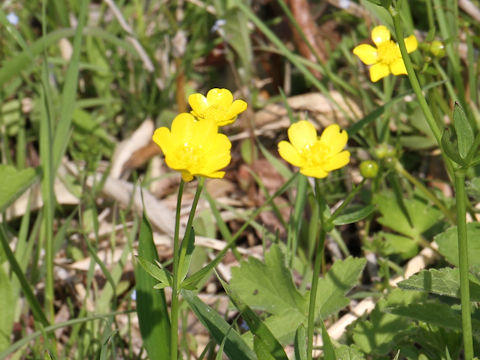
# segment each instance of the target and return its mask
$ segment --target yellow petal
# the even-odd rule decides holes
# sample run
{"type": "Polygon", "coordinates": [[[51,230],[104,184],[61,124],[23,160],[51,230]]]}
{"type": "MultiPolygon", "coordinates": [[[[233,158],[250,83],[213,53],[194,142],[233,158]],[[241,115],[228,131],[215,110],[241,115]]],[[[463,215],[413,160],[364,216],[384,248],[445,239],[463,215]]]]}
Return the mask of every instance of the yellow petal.
{"type": "Polygon", "coordinates": [[[418,46],[418,42],[415,36],[414,35],[410,35],[410,36],[404,39],[406,47],[408,53],[410,53],[416,50],[418,46]]]}
{"type": "Polygon", "coordinates": [[[207,98],[205,98],[202,94],[196,93],[189,96],[188,101],[192,109],[192,113],[196,116],[202,118],[203,114],[208,107],[208,103],[207,98]]]}
{"type": "Polygon", "coordinates": [[[192,181],[194,178],[194,177],[190,172],[186,171],[182,171],[181,173],[182,179],[186,182],[192,181]]]}
{"type": "Polygon", "coordinates": [[[186,170],[185,169],[186,165],[184,159],[178,158],[180,157],[175,156],[175,153],[167,153],[165,157],[165,162],[168,167],[174,170],[179,171],[188,171],[186,170]]]}
{"type": "Polygon", "coordinates": [[[207,118],[194,122],[192,129],[192,139],[191,144],[198,144],[198,146],[209,148],[213,144],[212,141],[214,137],[218,134],[218,127],[216,123],[213,119],[207,118]]]}
{"type": "Polygon", "coordinates": [[[348,140],[348,136],[347,132],[343,130],[336,124],[332,124],[327,127],[323,132],[320,138],[320,141],[326,144],[332,153],[338,153],[343,150],[348,140]]]}
{"type": "Polygon", "coordinates": [[[235,121],[237,117],[236,116],[232,118],[222,119],[217,120],[217,125],[220,127],[226,126],[231,124],[235,121]]]}
{"type": "Polygon", "coordinates": [[[227,89],[223,89],[216,88],[209,90],[206,97],[209,105],[214,105],[226,108],[230,107],[233,101],[233,96],[231,92],[227,89]]]}
{"type": "Polygon", "coordinates": [[[387,76],[391,73],[390,72],[389,66],[381,63],[377,63],[370,68],[370,77],[372,82],[376,82],[382,78],[387,76]]]}
{"type": "Polygon", "coordinates": [[[210,142],[211,144],[206,155],[207,159],[204,166],[206,172],[212,172],[216,171],[225,167],[230,163],[231,159],[230,148],[231,150],[231,143],[227,136],[223,134],[217,134],[210,142]]]}
{"type": "Polygon", "coordinates": [[[170,131],[169,129],[165,127],[161,127],[161,128],[156,129],[152,137],[152,139],[161,149],[164,154],[164,155],[172,151],[172,144],[170,131]]]}
{"type": "Polygon", "coordinates": [[[327,160],[323,167],[325,171],[331,171],[342,168],[343,167],[349,163],[350,157],[350,152],[348,151],[343,151],[338,154],[334,155],[334,156],[327,160]]]}
{"type": "Polygon", "coordinates": [[[216,171],[218,172],[209,173],[208,175],[204,175],[210,178],[218,178],[220,179],[224,177],[225,173],[224,171],[216,171]]]}
{"type": "Polygon", "coordinates": [[[304,164],[304,161],[300,155],[297,149],[294,148],[291,143],[290,143],[286,141],[281,141],[278,145],[278,151],[281,157],[286,161],[291,164],[295,166],[300,167],[304,164]]]}
{"type": "Polygon", "coordinates": [[[366,44],[363,44],[356,46],[353,51],[354,54],[359,57],[362,62],[367,65],[371,65],[376,63],[378,60],[378,56],[377,49],[370,45],[366,44]]]}
{"type": "Polygon", "coordinates": [[[217,125],[221,127],[224,126],[228,125],[234,122],[239,114],[246,110],[247,108],[247,104],[245,101],[241,100],[235,100],[228,110],[224,115],[224,119],[217,119],[217,125]]]}
{"type": "Polygon", "coordinates": [[[241,113],[247,109],[247,104],[245,101],[241,100],[235,100],[230,108],[229,113],[234,114],[234,116],[236,116],[241,113]]]}
{"type": "Polygon", "coordinates": [[[398,75],[407,74],[407,71],[404,62],[402,58],[400,58],[394,61],[390,66],[390,71],[393,73],[391,74],[398,75]]]}
{"type": "Polygon", "coordinates": [[[231,156],[230,151],[228,151],[221,154],[216,154],[215,157],[210,157],[209,159],[202,169],[203,174],[208,174],[219,171],[219,170],[224,168],[229,165],[231,160],[231,156]]]}
{"type": "Polygon", "coordinates": [[[305,120],[301,120],[291,125],[288,130],[288,137],[291,143],[297,150],[301,150],[309,146],[312,146],[317,140],[317,132],[313,124],[305,120]]]}
{"type": "Polygon", "coordinates": [[[373,41],[376,45],[377,47],[382,43],[390,40],[391,36],[390,32],[386,26],[380,25],[381,26],[377,26],[372,30],[371,35],[373,41]]]}
{"type": "Polygon", "coordinates": [[[194,134],[194,125],[196,121],[192,115],[188,113],[181,113],[175,117],[172,123],[171,128],[171,134],[172,142],[177,143],[183,143],[190,140],[194,134]]]}
{"type": "Polygon", "coordinates": [[[310,167],[308,168],[301,168],[300,171],[303,175],[318,178],[324,178],[328,176],[328,172],[319,167],[310,167]]]}

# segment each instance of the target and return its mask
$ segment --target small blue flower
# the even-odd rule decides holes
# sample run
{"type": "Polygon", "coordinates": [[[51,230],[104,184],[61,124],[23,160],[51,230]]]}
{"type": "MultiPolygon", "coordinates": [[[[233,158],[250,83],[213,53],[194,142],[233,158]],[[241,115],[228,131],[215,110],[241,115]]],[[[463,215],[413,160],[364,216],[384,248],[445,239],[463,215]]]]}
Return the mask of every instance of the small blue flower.
{"type": "Polygon", "coordinates": [[[19,20],[18,16],[13,12],[11,12],[7,15],[7,19],[12,25],[16,26],[18,24],[19,20]]]}

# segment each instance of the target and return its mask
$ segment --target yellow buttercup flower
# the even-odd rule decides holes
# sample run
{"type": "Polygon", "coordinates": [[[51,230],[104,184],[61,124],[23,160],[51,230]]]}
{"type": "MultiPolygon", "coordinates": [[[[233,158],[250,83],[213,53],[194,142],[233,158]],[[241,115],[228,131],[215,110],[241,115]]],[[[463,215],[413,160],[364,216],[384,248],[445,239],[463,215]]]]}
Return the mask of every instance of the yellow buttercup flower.
{"type": "Polygon", "coordinates": [[[329,172],[340,168],[348,164],[350,157],[349,151],[343,150],[348,140],[348,134],[337,125],[333,124],[327,127],[323,132],[319,138],[317,132],[313,124],[305,120],[302,120],[291,125],[288,130],[288,137],[291,142],[281,141],[278,145],[278,150],[281,157],[294,166],[299,167],[302,174],[318,178],[323,178],[327,176],[329,172]]]}
{"type": "MultiPolygon", "coordinates": [[[[382,78],[387,76],[391,73],[395,75],[407,74],[404,62],[398,44],[391,40],[391,35],[387,27],[382,25],[383,26],[377,26],[372,30],[371,37],[377,48],[367,44],[362,44],[354,48],[353,53],[359,57],[361,61],[367,65],[372,65],[370,68],[370,77],[372,82],[376,82],[382,78]]],[[[408,54],[416,50],[418,45],[417,38],[413,35],[412,35],[404,39],[408,54]]]]}
{"type": "Polygon", "coordinates": [[[212,178],[223,178],[225,172],[220,170],[228,165],[231,159],[231,143],[227,137],[223,134],[218,133],[218,127],[214,120],[207,118],[201,121],[197,121],[190,113],[180,113],[172,122],[171,130],[166,127],[162,127],[155,130],[153,137],[153,141],[159,146],[164,154],[166,163],[171,169],[181,172],[182,177],[184,181],[189,181],[193,180],[194,176],[202,176],[212,178]]]}
{"type": "Polygon", "coordinates": [[[210,118],[216,121],[218,126],[224,126],[233,123],[239,114],[246,110],[247,106],[246,102],[242,100],[237,100],[233,101],[233,94],[227,89],[223,89],[216,88],[209,90],[206,97],[198,93],[193,94],[189,96],[188,101],[192,109],[191,114],[193,115],[199,120],[210,118]]]}

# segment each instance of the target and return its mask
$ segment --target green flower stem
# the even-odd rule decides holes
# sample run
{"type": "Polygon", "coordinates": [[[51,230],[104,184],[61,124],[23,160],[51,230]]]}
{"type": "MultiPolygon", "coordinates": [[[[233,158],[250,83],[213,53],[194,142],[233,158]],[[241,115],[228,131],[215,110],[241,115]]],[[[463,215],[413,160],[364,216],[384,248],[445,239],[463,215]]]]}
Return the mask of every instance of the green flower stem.
{"type": "Polygon", "coordinates": [[[464,355],[466,360],[472,360],[474,355],[473,348],[471,316],[471,312],[469,282],[468,257],[468,245],[466,221],[466,205],[465,182],[465,169],[460,169],[455,172],[455,190],[456,198],[457,220],[458,247],[459,255],[460,286],[462,317],[462,324],[464,348],[464,355]]]}
{"type": "MultiPolygon", "coordinates": [[[[400,13],[392,7],[389,8],[394,24],[395,32],[401,53],[407,72],[412,88],[416,96],[423,113],[428,124],[439,146],[442,150],[442,156],[443,152],[441,140],[442,134],[428,105],[424,96],[406,48],[405,42],[403,41],[404,37],[403,27],[402,25],[400,13]]],[[[453,166],[451,161],[445,156],[443,156],[447,171],[451,178],[453,178],[453,166]]]]}
{"type": "Polygon", "coordinates": [[[319,208],[320,226],[320,232],[316,246],[314,268],[310,293],[309,306],[307,330],[307,360],[312,360],[313,342],[315,315],[316,297],[317,295],[318,283],[321,267],[325,240],[326,236],[324,212],[326,205],[323,193],[318,179],[315,179],[315,193],[316,203],[319,208]]]}
{"type": "MultiPolygon", "coordinates": [[[[468,271],[468,251],[466,225],[466,205],[465,186],[464,182],[465,178],[465,174],[463,169],[453,172],[453,163],[444,155],[444,161],[448,171],[455,181],[457,220],[460,276],[462,315],[462,322],[465,359],[470,360],[473,358],[473,347],[471,321],[470,302],[468,271]]],[[[390,12],[393,19],[396,35],[401,52],[412,88],[416,94],[418,102],[433,133],[441,149],[441,132],[423,95],[404,42],[404,37],[400,14],[392,7],[389,8],[390,12]]]]}
{"type": "MultiPolygon", "coordinates": [[[[199,177],[197,188],[196,190],[187,222],[184,238],[184,241],[188,241],[191,233],[193,221],[200,196],[204,187],[205,177],[199,177]]],[[[182,269],[184,260],[186,255],[187,247],[183,247],[180,249],[179,264],[179,268],[182,269]]]]}
{"type": "MultiPolygon", "coordinates": [[[[186,255],[186,247],[181,247],[179,242],[181,204],[182,200],[183,191],[185,183],[182,178],[179,187],[177,201],[175,221],[174,243],[173,264],[173,280],[172,289],[171,312],[171,360],[177,360],[178,348],[178,322],[179,300],[178,296],[179,280],[179,269],[181,269],[186,255]]],[[[205,177],[200,177],[189,215],[184,236],[184,241],[188,241],[191,231],[196,209],[205,181],[205,177]]]]}
{"type": "Polygon", "coordinates": [[[180,183],[177,198],[174,235],[173,264],[173,280],[172,289],[171,312],[171,337],[170,348],[171,360],[177,360],[178,344],[178,307],[179,303],[178,294],[178,285],[179,251],[179,239],[180,221],[181,205],[184,186],[183,178],[180,183]]]}
{"type": "Polygon", "coordinates": [[[320,230],[319,238],[317,242],[316,255],[314,265],[314,271],[312,277],[312,282],[310,296],[308,319],[307,332],[307,360],[312,360],[313,344],[314,323],[315,319],[315,314],[316,298],[319,278],[321,266],[323,255],[324,246],[326,235],[323,224],[320,230]]]}
{"type": "Polygon", "coordinates": [[[314,271],[312,277],[312,281],[310,294],[307,331],[307,360],[312,360],[313,342],[316,300],[319,278],[323,256],[324,247],[327,230],[333,226],[333,220],[338,217],[363,187],[366,180],[365,177],[347,196],[343,202],[331,216],[326,220],[324,216],[326,205],[323,193],[318,179],[315,179],[315,195],[317,203],[319,207],[320,223],[320,232],[316,246],[314,267],[314,271]]]}
{"type": "Polygon", "coordinates": [[[448,220],[453,224],[455,223],[455,217],[435,195],[434,193],[433,193],[418,180],[407,171],[399,161],[395,161],[395,170],[417,188],[424,193],[427,198],[440,209],[448,220]]]}
{"type": "Polygon", "coordinates": [[[441,146],[441,140],[442,134],[426,101],[422,93],[422,91],[406,48],[405,42],[403,41],[404,37],[403,27],[401,21],[400,13],[391,7],[390,10],[393,20],[397,39],[405,66],[407,70],[408,75],[412,88],[416,95],[417,99],[426,119],[429,126],[432,131],[439,146],[441,146]]]}

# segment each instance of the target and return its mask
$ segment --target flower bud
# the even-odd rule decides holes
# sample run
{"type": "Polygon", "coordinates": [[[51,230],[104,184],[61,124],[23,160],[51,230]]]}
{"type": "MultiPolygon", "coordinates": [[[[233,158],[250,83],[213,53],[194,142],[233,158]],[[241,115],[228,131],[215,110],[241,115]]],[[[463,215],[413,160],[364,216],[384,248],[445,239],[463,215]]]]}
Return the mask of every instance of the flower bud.
{"type": "Polygon", "coordinates": [[[377,176],[378,172],[378,167],[379,169],[377,162],[376,162],[372,160],[365,160],[367,161],[362,161],[360,165],[360,171],[361,175],[365,178],[374,178],[377,176]]]}
{"type": "Polygon", "coordinates": [[[445,56],[445,48],[444,44],[441,41],[437,40],[433,40],[431,44],[429,49],[430,53],[436,57],[440,58],[445,56]]]}
{"type": "Polygon", "coordinates": [[[395,150],[391,145],[385,144],[379,144],[375,149],[375,154],[378,159],[382,159],[395,156],[395,150]]]}

